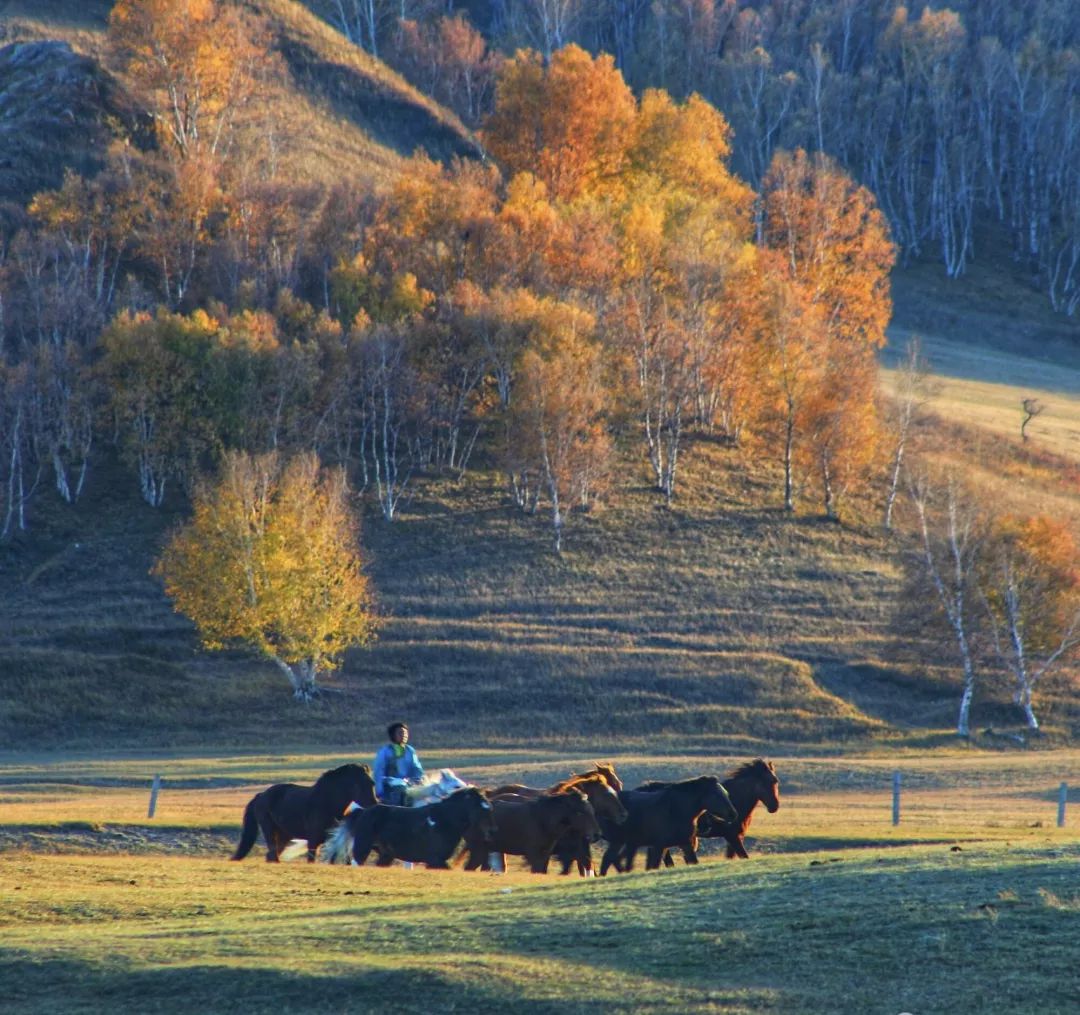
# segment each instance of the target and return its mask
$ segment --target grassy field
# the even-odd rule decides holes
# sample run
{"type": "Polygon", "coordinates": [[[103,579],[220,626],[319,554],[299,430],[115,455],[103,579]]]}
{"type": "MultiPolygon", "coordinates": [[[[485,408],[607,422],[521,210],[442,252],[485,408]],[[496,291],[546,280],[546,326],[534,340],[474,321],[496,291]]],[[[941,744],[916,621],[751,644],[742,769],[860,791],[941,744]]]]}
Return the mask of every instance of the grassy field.
{"type": "MultiPolygon", "coordinates": [[[[268,779],[312,775],[338,760],[329,756],[100,758],[8,756],[0,764],[0,966],[7,1012],[226,1011],[374,1010],[389,1005],[404,1011],[595,1011],[708,1012],[1070,1012],[1076,996],[1072,972],[1080,955],[1080,840],[1075,809],[1064,829],[1055,827],[1057,781],[1077,769],[1080,752],[1064,751],[999,758],[971,752],[897,758],[777,758],[782,806],[775,815],[759,814],[750,832],[751,860],[730,863],[707,855],[700,867],[587,879],[451,872],[226,862],[244,801],[268,779]],[[145,818],[149,769],[168,772],[155,820],[145,818]],[[889,787],[894,766],[905,773],[901,825],[891,825],[889,787]]],[[[540,782],[586,763],[582,758],[499,758],[479,752],[433,757],[480,781],[511,776],[540,782]]],[[[722,768],[732,758],[632,756],[615,759],[626,779],[722,768]]]]}

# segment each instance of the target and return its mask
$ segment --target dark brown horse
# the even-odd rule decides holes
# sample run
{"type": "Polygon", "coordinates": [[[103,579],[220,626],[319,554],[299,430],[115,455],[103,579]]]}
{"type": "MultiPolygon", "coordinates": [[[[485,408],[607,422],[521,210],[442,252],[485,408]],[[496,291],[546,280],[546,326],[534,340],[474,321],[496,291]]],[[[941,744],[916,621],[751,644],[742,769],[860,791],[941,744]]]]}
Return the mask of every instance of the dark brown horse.
{"type": "MultiPolygon", "coordinates": [[[[723,821],[708,812],[700,816],[697,823],[698,837],[727,839],[726,855],[728,859],[749,857],[743,842],[756,806],[761,802],[769,813],[775,813],[779,808],[779,782],[773,763],[760,757],[735,768],[722,783],[727,791],[738,816],[738,821],[723,821]]],[[[658,866],[660,851],[650,846],[648,864],[658,866]]],[[[668,851],[663,850],[663,862],[670,867],[673,862],[668,851]]],[[[646,783],[641,789],[662,787],[665,783],[646,783]]]]}
{"type": "Polygon", "coordinates": [[[570,789],[563,792],[531,798],[516,795],[492,800],[496,829],[490,843],[465,835],[465,846],[467,856],[466,869],[490,869],[489,853],[518,855],[524,857],[533,873],[546,873],[552,852],[557,842],[564,837],[596,838],[600,831],[595,814],[585,794],[578,789],[570,789]]]}
{"type": "Polygon", "coordinates": [[[380,804],[350,813],[334,832],[327,847],[330,861],[350,853],[357,865],[362,865],[373,850],[378,854],[377,866],[389,866],[395,859],[424,863],[430,868],[445,869],[464,836],[478,843],[488,842],[494,831],[493,807],[482,792],[473,786],[455,791],[445,799],[421,808],[380,804]]]}
{"type": "Polygon", "coordinates": [[[619,796],[629,812],[627,819],[622,825],[606,824],[602,826],[603,836],[609,843],[601,862],[600,875],[605,875],[610,866],[626,870],[632,869],[634,856],[638,848],[654,846],[662,849],[676,845],[682,848],[688,863],[697,863],[696,849],[697,845],[696,825],[699,815],[706,812],[717,814],[728,820],[736,820],[737,813],[718,777],[708,775],[673,783],[656,791],[640,790],[623,791],[619,796]]]}
{"type": "MultiPolygon", "coordinates": [[[[599,822],[620,824],[625,820],[627,811],[617,795],[624,786],[610,763],[596,763],[592,769],[584,773],[575,774],[545,789],[534,788],[518,784],[507,784],[488,791],[490,798],[516,802],[553,795],[575,789],[585,793],[599,822]]],[[[562,838],[556,844],[552,853],[562,864],[561,874],[566,875],[575,862],[582,877],[594,874],[590,837],[571,835],[562,838]]]]}
{"type": "Polygon", "coordinates": [[[329,830],[342,815],[349,804],[354,801],[362,806],[375,804],[374,784],[369,765],[346,764],[322,774],[313,786],[307,787],[289,783],[272,785],[254,796],[244,809],[241,838],[231,860],[243,860],[254,845],[261,829],[267,847],[266,861],[277,862],[283,849],[293,839],[307,840],[309,862],[314,861],[316,850],[325,840],[329,830]]]}

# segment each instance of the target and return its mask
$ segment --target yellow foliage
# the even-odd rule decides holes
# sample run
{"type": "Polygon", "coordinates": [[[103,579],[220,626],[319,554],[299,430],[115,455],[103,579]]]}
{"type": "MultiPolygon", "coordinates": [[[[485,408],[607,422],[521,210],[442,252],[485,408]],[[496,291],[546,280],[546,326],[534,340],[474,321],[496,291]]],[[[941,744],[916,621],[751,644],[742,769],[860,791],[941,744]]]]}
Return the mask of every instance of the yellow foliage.
{"type": "Polygon", "coordinates": [[[173,535],[153,571],[162,577],[177,610],[194,622],[206,647],[213,649],[241,642],[282,663],[310,664],[313,672],[335,664],[348,647],[366,644],[376,631],[372,597],[359,549],[357,523],[349,506],[348,491],[341,471],[322,470],[314,453],[303,454],[285,465],[276,453],[253,457],[233,452],[226,456],[218,483],[202,486],[195,497],[193,518],[173,535]]]}

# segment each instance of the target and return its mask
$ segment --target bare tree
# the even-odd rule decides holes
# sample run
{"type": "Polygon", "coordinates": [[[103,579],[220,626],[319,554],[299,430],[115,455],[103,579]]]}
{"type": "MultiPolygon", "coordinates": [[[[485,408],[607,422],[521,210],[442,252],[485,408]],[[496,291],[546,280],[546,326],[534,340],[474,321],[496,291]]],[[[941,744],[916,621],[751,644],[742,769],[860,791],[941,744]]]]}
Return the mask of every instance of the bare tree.
{"type": "Polygon", "coordinates": [[[960,737],[970,736],[970,711],[976,680],[972,637],[974,622],[971,613],[971,598],[977,592],[976,573],[984,541],[982,520],[977,506],[961,492],[955,482],[949,480],[941,490],[925,475],[909,476],[908,489],[918,520],[919,544],[917,554],[919,565],[936,592],[938,602],[954,638],[962,669],[963,681],[956,730],[960,737]]]}
{"type": "Polygon", "coordinates": [[[1022,439],[1026,442],[1028,439],[1026,432],[1026,428],[1031,420],[1042,413],[1044,409],[1043,404],[1033,397],[1027,397],[1022,400],[1022,405],[1024,416],[1020,430],[1022,439]]]}
{"type": "Polygon", "coordinates": [[[986,567],[982,571],[979,590],[997,657],[1012,678],[1014,686],[1014,700],[1023,713],[1027,727],[1034,732],[1040,728],[1033,706],[1034,687],[1053,667],[1080,647],[1080,604],[1076,572],[1077,548],[1065,524],[1042,516],[1019,523],[1005,518],[996,528],[986,567]]]}
{"type": "Polygon", "coordinates": [[[913,336],[907,345],[904,360],[897,372],[895,397],[888,415],[893,443],[889,481],[884,508],[883,527],[891,531],[893,512],[905,459],[914,426],[921,408],[932,394],[926,363],[921,352],[921,342],[918,336],[913,336]]]}

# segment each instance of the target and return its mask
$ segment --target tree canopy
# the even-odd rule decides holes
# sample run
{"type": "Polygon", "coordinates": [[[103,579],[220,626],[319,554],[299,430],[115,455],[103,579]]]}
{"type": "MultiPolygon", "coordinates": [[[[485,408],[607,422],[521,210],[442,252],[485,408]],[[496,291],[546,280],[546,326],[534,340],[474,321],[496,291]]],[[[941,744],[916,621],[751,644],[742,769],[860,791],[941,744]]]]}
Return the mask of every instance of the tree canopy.
{"type": "Polygon", "coordinates": [[[247,645],[276,663],[287,676],[296,697],[307,701],[317,692],[317,673],[336,665],[347,648],[365,644],[374,636],[376,621],[369,582],[364,574],[358,542],[358,525],[349,505],[348,488],[341,470],[322,470],[314,453],[303,454],[285,463],[276,452],[258,456],[226,454],[218,481],[200,486],[195,496],[193,517],[173,535],[155,567],[177,609],[195,623],[205,647],[213,649],[236,643],[247,645]]]}

